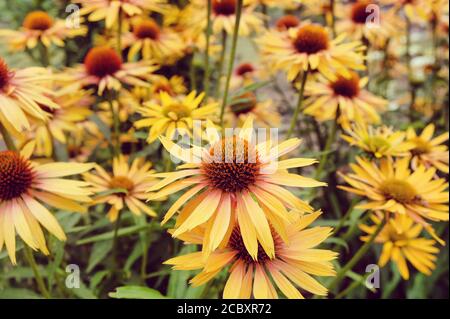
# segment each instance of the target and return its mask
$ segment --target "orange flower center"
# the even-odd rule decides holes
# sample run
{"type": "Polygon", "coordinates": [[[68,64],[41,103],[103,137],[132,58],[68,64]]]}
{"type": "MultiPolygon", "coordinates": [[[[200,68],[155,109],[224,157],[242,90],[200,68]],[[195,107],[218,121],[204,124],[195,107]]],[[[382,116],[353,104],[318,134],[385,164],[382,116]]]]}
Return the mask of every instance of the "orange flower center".
{"type": "Polygon", "coordinates": [[[432,147],[428,142],[419,137],[417,137],[411,140],[415,147],[410,151],[414,154],[412,155],[419,155],[426,154],[430,152],[432,147]]]}
{"type": "Polygon", "coordinates": [[[256,179],[259,174],[259,169],[260,165],[256,151],[247,141],[235,136],[231,137],[227,137],[216,143],[210,150],[210,154],[213,159],[209,162],[203,162],[202,168],[212,187],[227,192],[232,193],[239,192],[246,189],[251,185],[255,183],[256,179]]]}
{"type": "Polygon", "coordinates": [[[212,8],[215,14],[218,15],[231,15],[235,14],[236,6],[236,0],[213,0],[212,3],[212,8]]]}
{"type": "Polygon", "coordinates": [[[172,96],[174,96],[174,94],[173,90],[169,84],[167,83],[156,83],[154,87],[154,92],[158,94],[161,92],[165,92],[172,96]]]}
{"type": "Polygon", "coordinates": [[[415,189],[406,181],[401,180],[393,178],[383,181],[380,187],[380,189],[383,195],[388,199],[393,199],[398,202],[404,204],[410,203],[417,197],[417,193],[415,189]]]}
{"type": "Polygon", "coordinates": [[[0,59],[0,90],[1,90],[7,86],[9,82],[13,75],[14,74],[10,71],[9,70],[7,65],[3,59],[1,57],[0,59]]]}
{"type": "Polygon", "coordinates": [[[88,73],[95,76],[102,78],[108,75],[112,75],[121,69],[122,65],[122,59],[115,50],[111,48],[101,46],[103,47],[96,47],[91,49],[85,57],[84,64],[88,73]]]}
{"type": "Polygon", "coordinates": [[[351,17],[353,21],[354,22],[360,24],[365,24],[368,18],[372,12],[369,10],[367,10],[367,6],[373,3],[370,1],[366,1],[362,0],[353,4],[351,11],[351,17]]]}
{"type": "Polygon", "coordinates": [[[52,27],[53,23],[53,20],[46,12],[42,11],[33,11],[33,12],[28,13],[23,22],[23,26],[27,29],[44,31],[52,27]]]}
{"type": "Polygon", "coordinates": [[[250,92],[248,92],[236,98],[236,102],[231,104],[230,107],[232,112],[237,115],[244,114],[249,112],[255,108],[257,104],[257,99],[254,93],[250,92]]]}
{"type": "Polygon", "coordinates": [[[156,40],[159,38],[160,32],[160,28],[156,22],[152,19],[148,19],[135,26],[133,32],[136,37],[140,39],[144,39],[148,38],[151,39],[156,40]]]}
{"type": "MultiPolygon", "coordinates": [[[[132,191],[134,187],[134,183],[127,177],[123,176],[114,176],[109,183],[109,186],[113,189],[124,189],[128,191],[128,192],[132,191]]],[[[125,194],[123,193],[118,193],[119,196],[125,196],[125,194]]]]}
{"type": "Polygon", "coordinates": [[[295,48],[299,53],[314,54],[324,50],[328,49],[329,43],[328,34],[325,28],[319,25],[314,24],[310,24],[299,28],[296,38],[294,40],[293,44],[295,48]]]}
{"type": "Polygon", "coordinates": [[[290,28],[297,27],[300,23],[300,21],[296,16],[292,15],[285,15],[277,20],[276,24],[276,28],[280,31],[288,30],[290,28]]]}
{"type": "Polygon", "coordinates": [[[248,63],[241,63],[236,69],[236,75],[241,76],[243,76],[249,73],[251,73],[255,71],[255,69],[252,64],[248,63]]]}
{"type": "Polygon", "coordinates": [[[354,97],[358,95],[360,90],[359,86],[360,78],[356,73],[352,72],[350,78],[345,78],[341,76],[338,76],[337,80],[332,83],[330,85],[336,95],[342,96],[350,98],[354,97]]]}
{"type": "MultiPolygon", "coordinates": [[[[248,252],[243,240],[239,227],[235,227],[233,230],[228,243],[228,246],[232,249],[237,252],[236,258],[242,261],[247,264],[252,264],[256,263],[263,264],[271,260],[264,250],[260,244],[258,244],[258,248],[257,261],[254,260],[248,252]]],[[[280,244],[281,240],[279,236],[276,232],[272,231],[272,235],[274,240],[275,250],[276,254],[277,246],[280,244]]]]}
{"type": "Polygon", "coordinates": [[[0,151],[0,201],[7,201],[19,197],[27,191],[33,182],[34,174],[29,161],[21,157],[19,153],[12,151],[0,151]]]}

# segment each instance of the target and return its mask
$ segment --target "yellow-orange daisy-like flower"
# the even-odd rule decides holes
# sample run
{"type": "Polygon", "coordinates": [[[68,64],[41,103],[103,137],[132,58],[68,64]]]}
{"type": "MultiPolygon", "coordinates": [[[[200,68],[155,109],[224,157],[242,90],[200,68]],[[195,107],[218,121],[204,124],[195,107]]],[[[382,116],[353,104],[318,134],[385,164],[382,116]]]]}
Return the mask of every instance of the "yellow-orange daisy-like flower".
{"type": "Polygon", "coordinates": [[[364,122],[359,121],[350,125],[345,125],[344,129],[346,134],[340,136],[351,145],[360,148],[365,152],[376,158],[388,157],[407,156],[410,154],[409,152],[413,146],[412,143],[405,142],[406,133],[401,131],[395,131],[391,128],[386,126],[375,127],[366,125],[364,122]]]}
{"type": "Polygon", "coordinates": [[[281,121],[281,117],[274,106],[272,99],[266,99],[263,101],[258,101],[255,93],[251,92],[248,92],[233,98],[227,108],[226,118],[227,122],[231,123],[231,127],[240,127],[250,115],[253,117],[257,126],[269,128],[279,127],[281,121]]]}
{"type": "MultiPolygon", "coordinates": [[[[304,216],[286,227],[287,242],[283,241],[277,234],[273,232],[274,244],[274,256],[270,256],[259,246],[256,258],[248,253],[246,248],[245,239],[241,233],[239,227],[235,227],[230,233],[228,243],[211,254],[208,258],[204,259],[201,251],[173,258],[164,263],[172,265],[174,270],[185,270],[202,269],[202,271],[191,280],[192,286],[199,286],[211,280],[227,267],[231,265],[228,278],[223,293],[223,298],[244,299],[254,298],[273,299],[278,298],[276,287],[288,298],[293,299],[304,298],[299,288],[314,295],[323,296],[327,295],[327,289],[312,276],[335,276],[335,271],[332,262],[338,254],[333,251],[315,248],[331,235],[332,227],[315,227],[307,228],[321,213],[317,212],[304,216]]],[[[202,245],[201,236],[187,236],[190,242],[202,245]]]]}
{"type": "Polygon", "coordinates": [[[414,129],[410,127],[407,131],[407,141],[413,144],[413,148],[410,150],[412,157],[411,163],[413,168],[415,168],[420,165],[424,165],[426,167],[433,167],[445,173],[449,174],[449,158],[448,147],[444,144],[449,138],[449,132],[446,132],[436,137],[433,137],[435,129],[434,124],[430,124],[424,128],[421,134],[417,135],[414,129]]]}
{"type": "Polygon", "coordinates": [[[438,221],[449,221],[449,203],[448,183],[443,179],[433,179],[436,172],[435,168],[426,169],[424,166],[420,166],[412,172],[409,168],[410,158],[401,158],[394,161],[386,158],[382,158],[379,166],[369,160],[357,157],[357,164],[350,164],[353,173],[339,175],[351,186],[337,186],[341,189],[367,198],[368,202],[357,206],[362,209],[378,211],[386,211],[396,215],[407,215],[417,223],[421,224],[437,241],[444,243],[437,236],[431,226],[425,220],[438,221]]]}
{"type": "Polygon", "coordinates": [[[48,204],[50,206],[70,211],[84,212],[86,208],[78,203],[88,203],[92,193],[87,182],[65,179],[61,177],[84,173],[92,168],[93,164],[67,163],[53,163],[39,164],[30,160],[35,143],[28,143],[20,152],[8,150],[0,152],[0,250],[5,245],[12,263],[16,265],[16,232],[28,246],[35,250],[41,250],[45,255],[49,254],[41,225],[60,240],[66,240],[65,233],[54,216],[42,203],[48,204]]]}
{"type": "Polygon", "coordinates": [[[52,109],[56,109],[60,107],[49,98],[52,94],[48,87],[48,83],[52,80],[53,76],[46,68],[32,67],[19,70],[11,70],[0,56],[0,124],[12,133],[21,132],[25,129],[30,129],[30,124],[27,115],[45,121],[46,115],[39,105],[45,105],[52,109]]]}
{"type": "Polygon", "coordinates": [[[140,52],[143,59],[146,60],[152,59],[162,65],[172,64],[184,56],[186,47],[182,37],[171,28],[159,26],[157,22],[150,18],[146,18],[134,23],[132,27],[132,31],[124,36],[124,42],[125,47],[129,47],[128,58],[129,60],[133,60],[140,52]]]}
{"type": "Polygon", "coordinates": [[[349,70],[365,70],[363,62],[364,58],[362,52],[364,48],[360,41],[344,42],[346,37],[343,33],[334,39],[330,39],[327,29],[317,24],[305,23],[296,28],[291,28],[286,31],[269,30],[262,36],[256,40],[260,47],[263,60],[266,63],[275,71],[282,70],[286,72],[289,81],[295,80],[301,72],[309,70],[317,70],[331,80],[336,78],[336,73],[346,77],[350,77],[349,70]]]}
{"type": "MultiPolygon", "coordinates": [[[[411,265],[425,275],[430,276],[435,267],[436,254],[440,251],[435,245],[435,240],[419,237],[423,228],[422,225],[414,223],[412,219],[405,215],[400,215],[386,224],[375,239],[375,243],[382,244],[383,246],[381,254],[378,263],[382,267],[386,265],[390,260],[395,263],[403,279],[408,280],[410,276],[410,272],[406,261],[410,261],[411,265]]],[[[375,225],[371,226],[365,225],[360,225],[360,229],[369,235],[361,236],[361,240],[366,241],[369,239],[370,235],[374,233],[377,226],[381,221],[379,216],[373,214],[371,218],[375,225]]]]}
{"type": "Polygon", "coordinates": [[[156,179],[152,178],[151,174],[155,172],[149,168],[153,165],[149,162],[144,162],[144,158],[136,158],[130,166],[127,160],[122,154],[118,157],[113,159],[112,175],[108,174],[100,165],[95,166],[96,173],[85,173],[83,176],[86,181],[92,184],[92,189],[97,195],[93,200],[92,204],[106,203],[111,206],[107,216],[112,223],[117,219],[119,213],[126,207],[135,215],[140,215],[143,213],[153,217],[157,214],[148,206],[143,201],[147,199],[146,190],[150,187],[155,184],[156,179]]]}
{"type": "Polygon", "coordinates": [[[87,27],[85,26],[68,27],[64,20],[52,18],[46,11],[34,11],[27,14],[20,29],[21,30],[16,30],[0,29],[0,38],[4,36],[9,46],[12,51],[21,51],[34,48],[41,42],[45,47],[49,47],[52,44],[63,48],[65,39],[85,35],[87,32],[87,27]]]}
{"type": "Polygon", "coordinates": [[[147,11],[162,13],[166,12],[167,8],[167,0],[72,0],[73,3],[81,4],[82,6],[81,10],[79,11],[80,15],[88,15],[88,21],[98,21],[105,20],[105,26],[109,29],[118,21],[120,12],[122,12],[129,17],[137,15],[142,15],[147,11]]]}
{"type": "Polygon", "coordinates": [[[380,120],[379,112],[384,111],[388,103],[386,100],[376,96],[363,88],[368,83],[368,78],[360,78],[358,74],[354,72],[350,72],[348,77],[337,75],[334,80],[328,80],[323,77],[317,77],[316,81],[307,83],[305,89],[305,94],[309,97],[305,102],[305,106],[304,113],[313,116],[319,121],[323,121],[335,119],[338,111],[339,116],[338,120],[343,123],[360,119],[370,123],[378,123],[380,120]]]}
{"type": "Polygon", "coordinates": [[[172,236],[176,237],[203,224],[208,225],[204,239],[204,247],[206,256],[217,248],[234,223],[239,226],[246,248],[251,256],[257,258],[259,242],[269,257],[274,257],[274,241],[270,228],[271,224],[284,241],[288,242],[285,225],[292,219],[292,215],[313,211],[310,205],[297,197],[283,187],[319,187],[327,184],[289,172],[290,168],[303,167],[316,163],[316,159],[298,158],[279,160],[279,158],[298,147],[301,142],[297,137],[278,144],[270,139],[254,144],[253,119],[249,117],[238,134],[234,134],[221,138],[216,128],[210,123],[206,130],[206,138],[209,142],[209,146],[203,147],[195,145],[189,149],[182,148],[161,135],[160,140],[172,156],[186,163],[175,172],[158,173],[153,176],[163,179],[151,188],[150,199],[159,199],[163,197],[188,188],[171,207],[165,215],[163,223],[167,222],[185,204],[185,208],[178,218],[180,222],[172,236]],[[288,213],[287,208],[295,210],[294,214],[288,213]]]}
{"type": "Polygon", "coordinates": [[[92,48],[85,57],[84,64],[73,70],[69,70],[73,79],[77,81],[76,85],[86,86],[95,84],[98,88],[98,94],[102,95],[105,89],[118,91],[122,88],[122,84],[134,85],[148,87],[148,83],[144,81],[149,79],[154,71],[159,68],[151,61],[141,61],[134,63],[124,63],[118,53],[112,48],[105,46],[101,46],[92,48]]]}
{"type": "Polygon", "coordinates": [[[151,100],[145,103],[138,111],[143,118],[135,122],[135,128],[149,127],[148,143],[156,140],[160,135],[165,134],[170,140],[178,130],[179,134],[192,136],[193,124],[194,120],[202,121],[216,116],[218,112],[218,103],[214,102],[208,103],[200,107],[200,105],[205,95],[204,93],[197,95],[196,91],[192,91],[188,96],[182,96],[172,97],[165,91],[160,91],[158,100],[151,100]]]}

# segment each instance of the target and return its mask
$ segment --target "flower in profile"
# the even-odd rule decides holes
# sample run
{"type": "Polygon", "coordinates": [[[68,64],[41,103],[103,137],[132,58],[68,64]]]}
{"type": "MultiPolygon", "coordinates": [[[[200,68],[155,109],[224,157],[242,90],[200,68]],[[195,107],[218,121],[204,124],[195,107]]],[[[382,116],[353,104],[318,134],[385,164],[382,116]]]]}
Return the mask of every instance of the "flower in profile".
{"type": "MultiPolygon", "coordinates": [[[[334,265],[330,262],[337,257],[337,253],[327,250],[315,248],[331,235],[332,227],[315,227],[307,228],[322,212],[317,212],[305,215],[286,227],[286,233],[288,241],[284,241],[273,231],[274,245],[274,255],[269,257],[260,245],[256,256],[250,255],[246,248],[245,240],[238,227],[233,228],[228,243],[214,252],[205,260],[200,252],[193,253],[173,258],[164,263],[172,265],[174,270],[186,270],[201,269],[203,270],[190,281],[193,286],[200,286],[211,280],[227,267],[230,266],[228,278],[223,293],[223,298],[243,299],[256,298],[271,299],[278,298],[276,287],[288,298],[293,299],[304,298],[298,287],[314,295],[327,296],[327,289],[311,276],[335,276],[334,265]]],[[[202,241],[193,239],[193,243],[201,245],[202,241]]]]}
{"type": "Polygon", "coordinates": [[[195,145],[189,149],[184,149],[161,135],[160,140],[169,153],[176,158],[186,163],[178,167],[178,171],[154,174],[154,176],[164,178],[150,189],[150,199],[160,199],[166,196],[188,188],[171,207],[165,215],[163,223],[167,222],[185,203],[183,213],[179,215],[177,220],[179,224],[172,236],[176,237],[201,225],[206,224],[207,228],[204,240],[204,250],[206,255],[215,250],[225,237],[226,233],[232,230],[235,221],[242,234],[246,249],[256,259],[258,252],[258,241],[269,258],[274,256],[274,241],[270,228],[271,224],[285,242],[288,242],[285,226],[295,215],[313,211],[312,207],[283,187],[319,187],[327,184],[289,172],[290,168],[303,167],[316,163],[316,159],[298,158],[279,160],[280,157],[290,152],[299,146],[301,141],[295,138],[277,144],[275,140],[267,139],[254,145],[253,118],[249,116],[238,134],[227,134],[222,138],[211,122],[206,129],[206,135],[209,145],[205,147],[195,145]],[[292,209],[293,213],[288,213],[287,208],[292,209]]]}
{"type": "Polygon", "coordinates": [[[294,15],[285,15],[281,17],[276,21],[275,25],[278,31],[286,31],[290,29],[291,28],[296,28],[300,25],[300,21],[299,18],[294,15]]]}
{"type": "Polygon", "coordinates": [[[124,63],[118,53],[113,49],[106,46],[99,46],[89,50],[84,60],[84,64],[79,66],[73,70],[69,70],[73,79],[77,81],[76,85],[86,86],[95,84],[98,88],[98,94],[102,95],[105,89],[118,91],[122,88],[122,84],[134,85],[148,87],[148,83],[145,80],[149,79],[154,71],[159,68],[152,61],[141,61],[134,63],[124,63]]]}
{"type": "Polygon", "coordinates": [[[67,133],[76,131],[78,123],[85,121],[92,113],[90,107],[93,102],[93,98],[88,91],[80,90],[74,90],[70,92],[61,92],[65,90],[55,88],[55,93],[52,99],[61,108],[53,109],[43,105],[40,106],[46,114],[46,121],[34,120],[30,131],[24,136],[27,140],[31,139],[35,141],[36,145],[34,153],[37,156],[51,157],[54,152],[54,143],[53,139],[64,145],[67,145],[67,133]]]}
{"type": "Polygon", "coordinates": [[[185,96],[179,96],[175,97],[171,96],[165,91],[159,91],[159,99],[154,99],[147,102],[138,111],[143,118],[135,122],[135,128],[149,127],[148,143],[155,141],[160,135],[164,134],[170,139],[177,133],[192,136],[193,124],[194,120],[204,120],[215,117],[218,112],[218,103],[214,102],[208,103],[200,107],[200,105],[205,95],[204,93],[197,95],[196,90],[185,96]]]}
{"type": "Polygon", "coordinates": [[[39,164],[30,160],[34,147],[34,143],[27,143],[20,152],[8,150],[0,152],[0,230],[0,251],[5,243],[5,245],[12,263],[16,265],[16,232],[21,237],[25,244],[29,246],[34,250],[40,250],[45,254],[49,254],[41,225],[61,241],[66,239],[65,233],[54,216],[42,203],[60,209],[79,212],[85,212],[86,208],[78,203],[88,203],[92,193],[87,182],[65,179],[61,177],[84,173],[92,168],[93,164],[69,163],[60,162],[54,163],[39,164]]]}
{"type": "Polygon", "coordinates": [[[142,15],[146,12],[150,11],[151,12],[164,13],[167,9],[167,0],[72,0],[73,3],[77,3],[82,5],[80,12],[79,10],[80,15],[88,15],[88,21],[98,21],[105,20],[105,25],[109,30],[118,20],[121,11],[129,17],[138,15],[142,15]]]}
{"type": "Polygon", "coordinates": [[[129,47],[128,58],[129,60],[133,60],[140,52],[143,59],[148,60],[153,59],[158,63],[163,65],[172,64],[184,56],[186,47],[182,38],[178,33],[167,27],[161,27],[154,19],[149,18],[134,22],[131,32],[125,35],[124,43],[125,47],[129,47]]]}
{"type": "Polygon", "coordinates": [[[256,40],[260,47],[263,60],[270,66],[273,71],[282,70],[286,72],[289,81],[294,81],[302,71],[311,70],[317,70],[328,78],[332,80],[336,79],[336,73],[347,78],[351,76],[348,70],[364,70],[365,68],[363,63],[364,59],[363,54],[364,47],[359,41],[345,42],[345,35],[343,34],[334,39],[330,39],[327,29],[317,24],[305,23],[295,28],[291,28],[287,31],[268,30],[263,36],[256,40]]]}
{"type": "Polygon", "coordinates": [[[374,95],[364,88],[369,79],[360,77],[357,73],[351,71],[348,78],[338,75],[333,81],[319,76],[315,82],[308,81],[305,88],[305,94],[310,97],[305,101],[305,108],[304,113],[313,116],[319,121],[334,120],[338,114],[340,123],[351,122],[359,119],[369,123],[378,123],[380,120],[379,112],[384,111],[388,103],[387,101],[374,95]]]}
{"type": "Polygon", "coordinates": [[[46,11],[32,11],[26,15],[21,28],[17,30],[0,29],[0,38],[4,36],[9,46],[12,51],[23,51],[27,49],[33,49],[40,43],[47,47],[53,44],[60,47],[64,47],[64,41],[68,38],[86,35],[88,29],[84,26],[74,27],[68,27],[64,20],[52,18],[46,11]]]}
{"type": "MultiPolygon", "coordinates": [[[[395,263],[403,279],[408,280],[410,276],[410,272],[406,261],[410,262],[412,266],[425,275],[430,276],[435,267],[436,254],[440,251],[435,245],[435,240],[422,237],[420,235],[423,228],[422,225],[414,223],[414,221],[406,215],[398,215],[395,219],[391,219],[391,222],[387,223],[375,239],[375,243],[382,244],[383,246],[381,254],[378,263],[382,267],[386,265],[390,260],[395,263]]],[[[378,225],[381,221],[379,216],[375,214],[371,216],[374,226],[362,225],[358,227],[368,235],[361,236],[361,240],[366,241],[369,239],[370,235],[374,233],[378,225]]]]}
{"type": "Polygon", "coordinates": [[[39,105],[45,105],[52,109],[56,109],[60,107],[49,98],[53,94],[48,88],[48,84],[53,78],[52,74],[45,68],[31,67],[19,70],[11,70],[0,56],[0,122],[6,129],[12,133],[21,132],[25,129],[30,129],[30,124],[27,115],[45,121],[46,115],[39,105]]]}
{"type": "Polygon", "coordinates": [[[413,147],[412,143],[405,142],[406,133],[401,131],[395,131],[391,128],[386,126],[375,127],[368,125],[361,121],[357,121],[351,125],[344,125],[345,134],[340,136],[351,145],[360,148],[366,153],[376,158],[388,157],[409,156],[409,150],[413,147]]]}
{"type": "Polygon", "coordinates": [[[433,179],[436,172],[435,168],[428,169],[421,165],[411,172],[409,168],[410,157],[400,158],[395,161],[385,158],[381,158],[379,166],[369,160],[357,157],[357,164],[350,164],[353,173],[339,175],[351,186],[338,186],[339,188],[366,198],[369,202],[356,206],[362,209],[377,211],[385,211],[397,215],[407,215],[415,222],[421,224],[438,242],[443,243],[437,236],[431,226],[426,220],[437,221],[449,221],[448,192],[448,183],[443,179],[433,179]]]}
{"type": "Polygon", "coordinates": [[[87,173],[83,174],[84,179],[92,185],[92,190],[97,194],[91,204],[105,203],[111,206],[108,212],[108,218],[113,223],[118,217],[119,212],[126,207],[135,215],[140,215],[143,213],[153,217],[157,214],[148,206],[142,201],[147,199],[146,190],[150,187],[155,184],[155,179],[150,176],[154,171],[150,169],[152,164],[149,162],[144,162],[144,158],[136,158],[130,166],[127,160],[123,155],[113,159],[112,175],[108,174],[100,165],[95,165],[95,173],[87,173]]]}
{"type": "Polygon", "coordinates": [[[415,131],[412,127],[408,128],[407,133],[407,141],[413,144],[413,148],[410,150],[412,157],[411,164],[413,168],[415,168],[420,165],[424,165],[426,167],[434,167],[440,171],[449,174],[449,158],[448,147],[444,144],[449,138],[449,132],[446,132],[438,136],[433,138],[435,130],[434,124],[430,124],[425,127],[420,135],[417,135],[415,131]]]}
{"type": "Polygon", "coordinates": [[[272,99],[267,99],[259,102],[254,92],[247,92],[231,100],[226,116],[227,121],[231,123],[231,127],[238,127],[242,125],[249,116],[252,116],[258,126],[267,128],[278,127],[281,121],[281,117],[274,106],[272,99]]]}

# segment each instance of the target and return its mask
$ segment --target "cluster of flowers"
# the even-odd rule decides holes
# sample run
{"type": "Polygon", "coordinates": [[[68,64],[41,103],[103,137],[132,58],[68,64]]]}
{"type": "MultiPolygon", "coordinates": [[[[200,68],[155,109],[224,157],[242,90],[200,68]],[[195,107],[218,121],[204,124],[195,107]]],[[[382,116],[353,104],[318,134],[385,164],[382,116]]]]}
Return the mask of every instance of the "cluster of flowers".
{"type": "MultiPolygon", "coordinates": [[[[165,213],[162,224],[175,220],[169,231],[173,237],[201,247],[200,251],[165,261],[176,270],[202,270],[190,281],[195,286],[205,284],[229,266],[229,275],[222,294],[226,298],[277,298],[280,291],[287,298],[304,298],[299,288],[312,295],[325,296],[329,290],[312,276],[336,276],[335,263],[338,253],[317,247],[333,234],[333,228],[325,226],[309,226],[323,213],[288,188],[314,188],[327,185],[320,181],[338,128],[343,130],[342,138],[361,152],[349,172],[339,174],[345,183],[340,189],[367,199],[356,207],[369,211],[374,225],[361,225],[362,241],[384,243],[379,263],[383,267],[390,259],[396,263],[403,278],[408,280],[409,272],[405,258],[422,273],[431,275],[438,250],[434,241],[444,244],[428,221],[448,221],[448,162],[447,133],[434,137],[435,126],[429,123],[418,136],[412,126],[401,132],[380,124],[383,112],[403,104],[404,95],[397,101],[389,101],[380,93],[365,87],[373,76],[370,71],[394,78],[407,77],[414,94],[405,98],[411,110],[433,116],[442,110],[435,108],[441,98],[418,94],[421,80],[412,76],[411,56],[407,50],[407,66],[399,62],[401,42],[411,26],[431,26],[437,40],[448,30],[448,1],[395,1],[391,0],[346,2],[319,0],[190,0],[182,9],[164,0],[72,0],[80,6],[81,26],[73,27],[43,11],[27,13],[20,30],[0,30],[0,38],[15,52],[26,52],[43,66],[13,69],[0,56],[0,128],[7,150],[0,151],[0,251],[5,244],[12,263],[16,263],[16,232],[30,248],[49,254],[41,225],[60,240],[66,240],[65,233],[48,207],[81,213],[96,205],[106,205],[109,221],[118,223],[124,210],[157,218],[156,203],[169,199],[171,195],[181,192],[165,213]],[[257,144],[254,127],[284,127],[282,114],[271,99],[258,97],[257,84],[263,80],[273,81],[280,70],[286,83],[299,93],[298,103],[285,138],[279,142],[269,138],[257,144]],[[317,127],[320,142],[321,122],[332,124],[315,179],[301,176],[298,169],[318,163],[315,158],[285,157],[300,146],[301,140],[293,135],[298,122],[317,127]],[[84,53],[83,63],[58,70],[52,66],[55,46],[64,47],[69,38],[93,37],[94,46],[84,53]],[[261,58],[260,63],[242,63],[225,77],[225,53],[231,37],[232,44],[229,65],[232,71],[237,37],[256,37],[255,46],[261,58]],[[173,157],[183,162],[173,170],[169,159],[163,172],[156,172],[149,160],[136,154],[147,145],[159,144],[173,157]],[[172,141],[179,132],[190,137],[201,136],[201,145],[180,146],[172,141]],[[376,28],[369,21],[373,4],[379,9],[381,20],[376,28]],[[271,22],[266,10],[281,9],[289,13],[271,22]],[[189,74],[176,74],[177,67],[187,59],[190,64],[189,74]],[[240,127],[239,132],[223,137],[220,131],[226,127],[240,127]],[[375,61],[369,52],[384,52],[383,61],[375,61]],[[204,70],[200,70],[197,59],[205,56],[204,70]],[[424,228],[434,239],[420,237],[424,228]],[[89,31],[100,26],[101,33],[93,35],[89,31]],[[176,70],[168,78],[162,74],[168,70],[176,70]],[[71,175],[81,175],[81,179],[65,179],[71,175]],[[197,94],[196,87],[201,85],[203,93],[197,94]],[[194,121],[202,123],[196,132],[194,121]]],[[[434,77],[447,73],[438,67],[442,58],[437,46],[431,72],[434,77]]]]}

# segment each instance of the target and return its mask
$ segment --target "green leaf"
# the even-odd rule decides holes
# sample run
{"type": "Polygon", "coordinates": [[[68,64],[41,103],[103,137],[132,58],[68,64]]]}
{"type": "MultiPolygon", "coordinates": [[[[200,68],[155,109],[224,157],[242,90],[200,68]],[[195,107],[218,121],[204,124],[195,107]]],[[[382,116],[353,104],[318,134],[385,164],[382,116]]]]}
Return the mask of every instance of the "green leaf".
{"type": "MultiPolygon", "coordinates": [[[[107,240],[112,239],[114,235],[114,231],[109,232],[98,235],[97,235],[76,241],[76,245],[82,245],[95,242],[107,240]]],[[[133,226],[121,228],[118,232],[118,237],[126,236],[132,234],[136,233],[145,229],[149,227],[149,225],[139,226],[141,225],[137,226],[133,226]]]]}
{"type": "Polygon", "coordinates": [[[2,290],[0,290],[0,299],[42,299],[42,297],[34,292],[34,291],[22,288],[6,288],[2,290]]]}
{"type": "Polygon", "coordinates": [[[336,244],[336,245],[344,247],[344,248],[348,254],[349,250],[349,247],[346,241],[340,238],[334,237],[330,237],[332,238],[328,238],[323,242],[327,243],[336,244]]]}
{"type": "Polygon", "coordinates": [[[115,292],[108,293],[110,297],[118,299],[165,299],[166,297],[162,295],[159,291],[147,287],[137,286],[125,286],[121,287],[117,287],[115,292]]]}
{"type": "Polygon", "coordinates": [[[88,273],[92,271],[95,267],[97,265],[106,257],[111,250],[113,245],[113,241],[111,240],[107,240],[105,241],[101,241],[97,242],[93,245],[89,259],[87,270],[88,273]]]}

